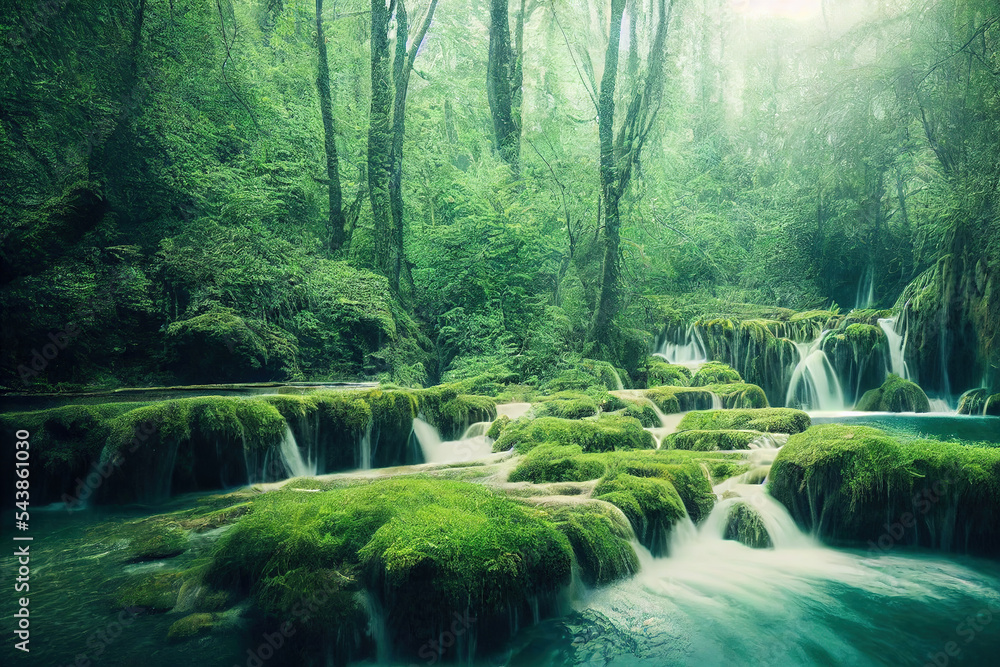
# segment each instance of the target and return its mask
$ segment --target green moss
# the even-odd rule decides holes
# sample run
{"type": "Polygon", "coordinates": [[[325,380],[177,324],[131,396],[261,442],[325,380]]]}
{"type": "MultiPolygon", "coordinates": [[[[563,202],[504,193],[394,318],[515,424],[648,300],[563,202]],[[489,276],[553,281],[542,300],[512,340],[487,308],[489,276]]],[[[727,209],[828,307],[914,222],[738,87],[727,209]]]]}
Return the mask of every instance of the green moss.
{"type": "Polygon", "coordinates": [[[881,387],[866,392],[858,402],[856,409],[860,411],[910,412],[922,413],[930,411],[929,401],[920,386],[891,373],[881,387]]]}
{"type": "Polygon", "coordinates": [[[867,324],[856,323],[848,325],[844,332],[845,340],[853,345],[859,350],[870,350],[879,346],[885,340],[885,335],[880,327],[867,324]]]}
{"type": "Polygon", "coordinates": [[[647,370],[647,386],[651,388],[661,386],[673,386],[686,387],[691,386],[692,376],[691,372],[687,367],[670,364],[658,359],[653,358],[649,360],[647,370]]]}
{"type": "Polygon", "coordinates": [[[549,392],[556,392],[568,390],[583,391],[594,386],[601,386],[608,390],[614,390],[619,388],[619,380],[623,379],[613,366],[608,362],[589,359],[582,359],[564,370],[560,371],[555,377],[544,385],[544,389],[549,392]]]}
{"type": "Polygon", "coordinates": [[[595,498],[611,503],[621,509],[629,520],[639,541],[655,555],[661,555],[666,552],[668,536],[674,525],[685,517],[685,508],[677,491],[669,481],[654,477],[637,477],[626,473],[612,472],[602,480],[595,489],[593,494],[595,498]]]}
{"type": "Polygon", "coordinates": [[[501,415],[493,421],[487,433],[487,437],[497,440],[506,428],[512,421],[508,415],[501,415]]]}
{"type": "Polygon", "coordinates": [[[586,452],[612,451],[619,449],[651,449],[655,447],[655,442],[650,434],[643,430],[641,423],[634,418],[617,415],[602,415],[598,420],[568,420],[549,417],[534,419],[519,419],[508,426],[493,446],[493,451],[500,452],[513,448],[520,453],[525,453],[539,444],[578,445],[586,452]]]}
{"type": "Polygon", "coordinates": [[[699,451],[738,450],[746,450],[751,442],[765,435],[764,433],[754,430],[693,430],[681,431],[668,435],[661,446],[675,449],[699,451]]]}
{"type": "Polygon", "coordinates": [[[574,398],[557,399],[547,400],[534,406],[535,416],[542,417],[548,416],[569,419],[580,419],[598,414],[598,404],[587,395],[574,398]]]}
{"type": "Polygon", "coordinates": [[[167,635],[169,640],[181,640],[196,636],[210,631],[218,621],[219,618],[217,614],[207,613],[193,613],[174,622],[170,627],[167,635]]]}
{"type": "Polygon", "coordinates": [[[119,586],[113,596],[114,604],[119,607],[134,607],[145,608],[151,611],[168,611],[176,605],[178,594],[183,583],[183,574],[176,572],[158,574],[151,577],[137,578],[119,586]]]}
{"type": "Polygon", "coordinates": [[[964,393],[960,398],[957,410],[959,414],[993,416],[1000,416],[1000,393],[991,395],[986,388],[977,388],[964,393]]]}
{"type": "Polygon", "coordinates": [[[529,451],[508,478],[510,482],[520,482],[525,481],[535,483],[564,482],[579,482],[597,479],[604,475],[606,468],[605,462],[594,457],[584,456],[582,448],[577,445],[558,446],[550,445],[540,445],[529,451]]]}
{"type": "Polygon", "coordinates": [[[738,372],[726,364],[718,362],[708,362],[698,369],[692,378],[691,382],[691,386],[696,387],[733,383],[742,383],[743,379],[738,372]]]}
{"type": "Polygon", "coordinates": [[[685,415],[678,426],[679,430],[712,430],[745,429],[763,431],[771,433],[798,433],[808,428],[811,422],[807,413],[789,408],[766,408],[764,409],[720,410],[693,412],[685,415]]]}
{"type": "Polygon", "coordinates": [[[739,383],[705,385],[704,389],[719,397],[724,409],[740,409],[767,408],[769,405],[764,391],[757,385],[738,382],[739,383]]]}
{"type": "Polygon", "coordinates": [[[792,436],[780,452],[770,472],[769,490],[774,497],[785,505],[800,524],[834,542],[875,543],[880,551],[899,543],[992,554],[1000,553],[1000,538],[995,529],[1000,513],[994,499],[1000,494],[1000,450],[938,441],[897,441],[878,429],[830,424],[816,426],[803,433],[792,436]],[[901,522],[890,535],[887,522],[901,522]]]}
{"type": "Polygon", "coordinates": [[[664,414],[672,414],[701,409],[710,409],[713,403],[712,393],[704,388],[660,387],[645,391],[645,396],[655,403],[664,414]]]}
{"type": "Polygon", "coordinates": [[[739,502],[734,505],[728,518],[723,538],[729,540],[736,540],[751,548],[771,548],[773,544],[759,513],[745,502],[739,502]]]}
{"type": "Polygon", "coordinates": [[[210,585],[248,595],[269,612],[286,618],[293,605],[317,590],[326,591],[328,602],[307,622],[296,625],[306,633],[325,634],[334,622],[342,630],[359,621],[357,593],[362,586],[373,592],[386,612],[388,637],[403,653],[416,651],[420,642],[451,621],[452,612],[468,613],[487,625],[506,617],[510,609],[527,610],[530,599],[548,600],[569,580],[572,552],[568,540],[538,511],[529,509],[476,484],[410,477],[405,479],[390,479],[314,493],[276,491],[255,498],[252,510],[220,541],[205,579],[210,585]]]}
{"type": "Polygon", "coordinates": [[[558,506],[546,509],[549,518],[568,539],[572,548],[584,582],[591,586],[605,585],[635,574],[639,569],[638,559],[630,543],[633,534],[631,526],[621,518],[621,514],[605,503],[593,502],[558,506]]]}

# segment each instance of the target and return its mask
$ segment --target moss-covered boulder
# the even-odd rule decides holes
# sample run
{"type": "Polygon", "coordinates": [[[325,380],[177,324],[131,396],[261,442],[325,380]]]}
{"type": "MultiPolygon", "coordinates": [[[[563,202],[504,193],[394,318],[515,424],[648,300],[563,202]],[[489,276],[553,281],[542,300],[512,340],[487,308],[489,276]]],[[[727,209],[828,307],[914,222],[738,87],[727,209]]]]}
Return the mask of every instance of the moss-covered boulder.
{"type": "Polygon", "coordinates": [[[660,359],[654,358],[650,358],[646,370],[646,386],[650,388],[661,386],[671,386],[686,387],[691,386],[692,376],[691,370],[683,366],[668,363],[660,359]]]}
{"type": "Polygon", "coordinates": [[[758,385],[737,382],[732,383],[707,385],[702,388],[718,397],[724,409],[745,409],[766,408],[770,406],[764,392],[758,385]]]}
{"type": "Polygon", "coordinates": [[[584,456],[582,448],[578,445],[539,445],[528,452],[507,479],[511,482],[531,482],[537,484],[555,482],[579,482],[597,479],[604,475],[606,468],[605,462],[596,458],[584,456]]]}
{"type": "Polygon", "coordinates": [[[957,410],[959,414],[973,415],[1000,416],[1000,393],[990,395],[986,388],[977,388],[965,392],[960,398],[957,410]]]}
{"type": "Polygon", "coordinates": [[[639,561],[631,544],[634,534],[631,525],[619,510],[604,501],[573,502],[545,508],[549,518],[569,540],[583,581],[590,586],[605,585],[633,575],[639,570],[639,561]]]}
{"type": "Polygon", "coordinates": [[[713,406],[713,394],[704,388],[669,387],[665,386],[646,390],[645,395],[665,414],[672,414],[694,410],[708,410],[713,406]]]}
{"type": "Polygon", "coordinates": [[[501,415],[492,422],[486,436],[494,440],[497,440],[505,429],[512,421],[508,415],[501,415]]]}
{"type": "Polygon", "coordinates": [[[296,376],[297,339],[286,331],[259,320],[246,320],[229,308],[217,308],[208,312],[169,325],[166,332],[166,344],[173,358],[171,367],[184,382],[195,384],[209,382],[254,382],[288,378],[296,376]]]}
{"type": "Polygon", "coordinates": [[[556,417],[564,419],[581,419],[594,416],[599,412],[599,406],[593,398],[585,395],[578,395],[567,397],[562,396],[546,399],[534,406],[535,415],[539,417],[556,417]]]}
{"type": "Polygon", "coordinates": [[[459,439],[470,424],[478,422],[493,421],[497,416],[495,399],[488,397],[460,393],[462,387],[457,384],[442,385],[414,392],[420,411],[431,425],[436,427],[444,440],[454,440],[459,439]]]}
{"type": "Polygon", "coordinates": [[[569,390],[583,391],[595,386],[600,386],[610,391],[623,388],[623,378],[613,365],[605,361],[590,359],[581,359],[559,371],[554,377],[543,386],[545,390],[552,393],[569,390]]]}
{"type": "Polygon", "coordinates": [[[170,626],[167,636],[170,641],[177,641],[187,639],[210,632],[219,620],[219,615],[212,613],[192,613],[176,621],[170,626]]]}
{"type": "Polygon", "coordinates": [[[654,477],[639,477],[621,472],[614,472],[603,478],[594,491],[594,497],[617,506],[628,518],[640,543],[647,547],[654,556],[666,553],[668,537],[674,526],[685,517],[686,513],[683,502],[673,484],[666,480],[654,477]]]}
{"type": "Polygon", "coordinates": [[[810,426],[811,421],[807,413],[789,408],[765,408],[763,409],[726,410],[716,410],[692,412],[684,416],[678,426],[679,430],[754,430],[772,433],[797,433],[803,431],[810,426]]]}
{"type": "Polygon", "coordinates": [[[619,415],[602,415],[598,420],[571,420],[548,417],[533,419],[520,419],[510,424],[494,444],[493,452],[502,452],[513,448],[520,453],[524,453],[541,444],[578,445],[586,452],[597,452],[627,449],[655,449],[655,441],[637,419],[619,415]]]}
{"type": "Polygon", "coordinates": [[[938,441],[898,441],[879,429],[830,424],[816,426],[792,436],[777,456],[769,476],[769,492],[786,507],[800,525],[833,543],[866,544],[874,554],[884,553],[898,544],[920,546],[956,551],[992,554],[1000,553],[1000,510],[995,501],[1000,493],[1000,450],[938,441]]]}
{"type": "Polygon", "coordinates": [[[723,430],[690,430],[680,431],[666,436],[661,446],[672,449],[700,451],[736,450],[746,450],[752,442],[768,435],[757,430],[743,430],[725,429],[723,430]]]}
{"type": "Polygon", "coordinates": [[[205,577],[206,583],[247,597],[276,624],[320,591],[324,597],[307,619],[296,620],[299,650],[314,659],[333,642],[336,656],[358,656],[369,625],[358,592],[366,589],[383,615],[387,642],[399,657],[413,658],[422,643],[451,626],[455,614],[471,620],[469,644],[485,651],[508,639],[508,618],[513,614],[530,615],[533,607],[545,614],[553,611],[556,593],[569,582],[573,551],[569,541],[543,513],[513,502],[479,485],[409,477],[311,493],[297,493],[292,490],[272,492],[255,499],[253,508],[219,543],[205,577]]]}
{"type": "Polygon", "coordinates": [[[866,392],[857,403],[856,410],[861,411],[904,412],[914,412],[921,413],[930,411],[930,405],[927,396],[918,385],[897,375],[891,374],[880,387],[866,392]]]}
{"type": "Polygon", "coordinates": [[[720,362],[708,362],[699,368],[692,377],[691,386],[696,387],[732,383],[742,383],[743,379],[737,371],[728,365],[720,362]]]}
{"type": "Polygon", "coordinates": [[[738,541],[751,548],[771,548],[773,544],[760,515],[752,506],[744,502],[738,502],[732,507],[725,526],[723,539],[738,541]]]}

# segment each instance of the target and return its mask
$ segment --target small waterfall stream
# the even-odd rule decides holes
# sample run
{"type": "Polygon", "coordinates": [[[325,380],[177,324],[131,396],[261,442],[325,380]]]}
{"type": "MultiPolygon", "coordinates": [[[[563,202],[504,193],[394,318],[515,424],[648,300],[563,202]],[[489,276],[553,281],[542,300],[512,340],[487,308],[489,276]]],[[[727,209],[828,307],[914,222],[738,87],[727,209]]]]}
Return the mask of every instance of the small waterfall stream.
{"type": "Polygon", "coordinates": [[[317,474],[317,462],[311,454],[305,460],[303,457],[293,432],[290,427],[287,427],[280,443],[280,448],[281,460],[291,477],[314,476],[317,474]]]}
{"type": "Polygon", "coordinates": [[[661,357],[669,363],[681,365],[700,364],[705,363],[708,357],[705,344],[696,328],[689,325],[681,342],[670,341],[670,336],[666,336],[655,355],[661,357]]]}
{"type": "Polygon", "coordinates": [[[794,342],[799,354],[799,361],[793,370],[786,396],[785,407],[799,407],[806,410],[845,410],[844,393],[836,372],[822,348],[823,341],[830,332],[824,329],[816,339],[807,343],[794,342]]]}
{"type": "Polygon", "coordinates": [[[487,456],[491,454],[493,441],[485,435],[490,423],[484,422],[471,425],[460,440],[452,441],[442,441],[440,434],[436,428],[422,419],[416,418],[413,423],[413,433],[419,443],[425,463],[454,463],[468,461],[487,456]]]}
{"type": "Polygon", "coordinates": [[[896,330],[897,318],[882,318],[878,319],[878,325],[884,333],[887,339],[889,355],[889,371],[905,379],[911,379],[908,367],[904,357],[906,338],[905,333],[901,336],[896,330]]]}

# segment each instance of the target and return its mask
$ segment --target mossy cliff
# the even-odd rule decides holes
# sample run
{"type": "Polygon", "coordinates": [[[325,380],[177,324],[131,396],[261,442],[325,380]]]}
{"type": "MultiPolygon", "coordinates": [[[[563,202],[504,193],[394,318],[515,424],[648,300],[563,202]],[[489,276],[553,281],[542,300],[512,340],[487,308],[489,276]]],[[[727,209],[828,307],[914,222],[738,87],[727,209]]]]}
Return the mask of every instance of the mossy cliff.
{"type": "Polygon", "coordinates": [[[289,432],[295,437],[305,459],[312,459],[319,473],[368,467],[381,467],[420,462],[421,453],[410,441],[414,417],[422,413],[448,437],[458,437],[471,422],[492,421],[496,414],[494,399],[460,393],[463,385],[417,390],[320,391],[303,395],[282,394],[247,397],[199,397],[144,403],[116,403],[72,406],[0,416],[0,424],[12,443],[16,429],[27,429],[43,472],[32,481],[40,502],[159,502],[181,492],[225,488],[254,482],[280,480],[292,474],[279,447],[289,432]]]}
{"type": "Polygon", "coordinates": [[[784,504],[802,527],[833,543],[860,544],[882,553],[896,544],[993,555],[1000,554],[1000,511],[995,500],[1000,492],[1000,449],[934,441],[898,441],[880,430],[861,426],[819,425],[791,437],[779,454],[770,472],[769,490],[775,498],[784,504]]]}

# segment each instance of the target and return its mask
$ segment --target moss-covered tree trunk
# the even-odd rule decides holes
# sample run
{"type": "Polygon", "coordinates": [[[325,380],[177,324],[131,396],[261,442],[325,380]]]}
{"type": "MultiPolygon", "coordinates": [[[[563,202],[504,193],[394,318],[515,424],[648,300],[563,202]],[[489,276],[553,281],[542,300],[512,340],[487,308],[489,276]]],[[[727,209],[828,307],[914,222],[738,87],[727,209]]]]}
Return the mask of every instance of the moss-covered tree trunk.
{"type": "Polygon", "coordinates": [[[625,0],[612,0],[610,29],[598,104],[598,115],[600,150],[600,178],[603,207],[603,237],[604,255],[601,287],[591,333],[591,340],[599,344],[608,344],[611,322],[618,311],[620,301],[619,286],[620,264],[620,217],[619,204],[621,197],[619,173],[614,146],[615,89],[617,81],[620,39],[625,0]]]}
{"type": "Polygon", "coordinates": [[[324,140],[326,159],[326,178],[329,189],[329,233],[328,244],[331,252],[337,252],[344,244],[346,223],[342,205],[342,194],[339,173],[339,163],[336,144],[336,135],[332,107],[332,99],[329,78],[329,69],[322,17],[323,0],[316,0],[316,20],[318,51],[318,66],[317,85],[320,102],[320,108],[324,129],[324,140]]]}
{"type": "MultiPolygon", "coordinates": [[[[519,174],[520,142],[520,124],[515,117],[514,106],[514,82],[515,72],[520,70],[512,55],[510,29],[508,15],[508,0],[491,0],[490,9],[490,37],[487,70],[487,91],[494,129],[495,143],[498,154],[510,167],[516,179],[519,174]]],[[[516,94],[519,100],[520,91],[516,94]]]]}
{"type": "Polygon", "coordinates": [[[369,194],[373,216],[374,234],[374,263],[376,270],[389,278],[392,290],[398,293],[398,280],[394,280],[396,263],[390,192],[392,132],[392,113],[393,95],[389,57],[389,41],[388,34],[390,11],[384,0],[371,0],[371,100],[367,155],[369,194]]]}
{"type": "Polygon", "coordinates": [[[405,131],[405,112],[409,78],[417,53],[430,26],[438,0],[431,0],[424,20],[408,50],[407,45],[409,34],[408,16],[403,0],[398,0],[396,12],[396,49],[393,67],[393,80],[395,87],[393,113],[391,159],[390,203],[393,223],[394,261],[392,281],[397,287],[400,283],[405,258],[404,245],[403,201],[402,188],[403,146],[405,131]]]}

